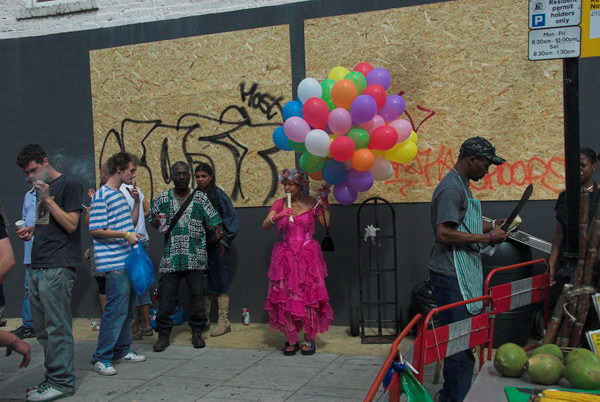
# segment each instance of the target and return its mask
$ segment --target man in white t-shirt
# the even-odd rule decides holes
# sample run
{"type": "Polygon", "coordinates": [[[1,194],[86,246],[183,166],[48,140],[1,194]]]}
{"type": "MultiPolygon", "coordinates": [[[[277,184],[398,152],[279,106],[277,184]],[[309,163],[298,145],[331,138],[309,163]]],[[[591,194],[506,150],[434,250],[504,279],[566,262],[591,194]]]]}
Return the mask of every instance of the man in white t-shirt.
{"type": "MultiPolygon", "coordinates": [[[[132,340],[141,340],[143,336],[153,336],[153,331],[149,324],[149,309],[151,302],[149,289],[143,295],[134,295],[134,318],[132,326],[132,340]]],[[[143,236],[141,240],[144,247],[148,255],[150,255],[149,242],[149,236],[147,231],[145,218],[150,214],[150,204],[140,189],[136,187],[140,197],[139,208],[139,218],[135,227],[135,232],[143,236]]],[[[134,200],[131,196],[130,192],[135,187],[135,183],[128,185],[124,183],[120,186],[120,190],[125,197],[130,208],[134,207],[134,200]]]]}

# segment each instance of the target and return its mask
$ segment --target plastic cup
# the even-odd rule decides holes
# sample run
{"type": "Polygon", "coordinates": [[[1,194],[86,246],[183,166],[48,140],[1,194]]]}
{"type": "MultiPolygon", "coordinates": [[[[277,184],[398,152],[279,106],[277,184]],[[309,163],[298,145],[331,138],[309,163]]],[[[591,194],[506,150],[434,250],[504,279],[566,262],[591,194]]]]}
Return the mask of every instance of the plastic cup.
{"type": "Polygon", "coordinates": [[[15,222],[15,225],[17,229],[21,229],[25,227],[26,227],[26,222],[23,220],[19,220],[15,222]]]}

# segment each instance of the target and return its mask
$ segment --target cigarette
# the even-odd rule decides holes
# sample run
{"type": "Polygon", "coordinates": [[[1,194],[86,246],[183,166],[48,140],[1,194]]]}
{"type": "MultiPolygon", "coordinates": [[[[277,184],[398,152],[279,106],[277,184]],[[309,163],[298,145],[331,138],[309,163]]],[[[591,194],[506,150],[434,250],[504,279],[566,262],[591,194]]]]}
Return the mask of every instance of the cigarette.
{"type": "MultiPolygon", "coordinates": [[[[287,204],[288,208],[292,208],[291,199],[291,193],[286,193],[287,200],[287,204]]],[[[290,214],[289,219],[290,222],[294,222],[294,218],[292,214],[291,216],[290,214]]]]}

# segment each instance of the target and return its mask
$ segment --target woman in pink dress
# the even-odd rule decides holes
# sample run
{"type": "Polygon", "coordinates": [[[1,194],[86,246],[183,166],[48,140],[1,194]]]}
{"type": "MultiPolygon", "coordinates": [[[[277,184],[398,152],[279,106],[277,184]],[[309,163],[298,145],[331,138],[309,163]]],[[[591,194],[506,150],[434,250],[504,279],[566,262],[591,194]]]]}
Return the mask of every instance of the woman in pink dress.
{"type": "Polygon", "coordinates": [[[272,206],[262,225],[264,230],[276,227],[279,238],[272,251],[271,262],[268,273],[270,283],[265,308],[268,312],[271,328],[280,330],[287,339],[283,353],[290,356],[301,350],[302,355],[312,355],[316,352],[315,340],[318,333],[326,332],[333,317],[333,312],[329,303],[329,298],[325,285],[327,270],[321,251],[319,243],[312,238],[316,221],[323,225],[331,220],[326,195],[317,202],[314,198],[303,194],[308,184],[307,174],[291,169],[284,169],[278,177],[286,192],[291,194],[291,208],[287,207],[286,198],[278,199],[272,206]],[[298,342],[298,333],[304,329],[304,340],[300,346],[298,342]]]}

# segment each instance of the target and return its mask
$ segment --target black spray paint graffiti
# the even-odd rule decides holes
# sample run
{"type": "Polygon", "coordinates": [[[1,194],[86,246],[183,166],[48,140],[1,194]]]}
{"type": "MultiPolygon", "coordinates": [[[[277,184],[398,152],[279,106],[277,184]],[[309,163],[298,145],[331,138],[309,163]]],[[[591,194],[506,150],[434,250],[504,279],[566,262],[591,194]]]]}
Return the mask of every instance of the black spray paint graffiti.
{"type": "MultiPolygon", "coordinates": [[[[155,164],[150,163],[150,159],[155,157],[155,152],[160,152],[159,161],[160,177],[166,185],[171,182],[169,171],[170,164],[176,161],[172,154],[180,152],[193,169],[199,162],[209,163],[215,169],[215,161],[209,154],[195,150],[199,142],[210,144],[228,152],[235,162],[234,182],[231,196],[233,200],[245,199],[242,172],[244,160],[250,150],[235,138],[235,133],[244,127],[275,127],[282,124],[282,105],[283,97],[275,97],[265,92],[258,92],[258,83],[254,83],[247,91],[246,84],[242,82],[239,87],[242,106],[228,105],[217,118],[195,113],[185,113],[180,115],[175,125],[164,124],[161,120],[139,120],[124,118],[121,122],[120,132],[114,129],[109,130],[103,139],[98,164],[98,170],[109,156],[106,149],[111,141],[115,141],[120,151],[126,151],[126,137],[135,133],[144,135],[139,144],[141,150],[139,170],[143,170],[148,174],[150,181],[150,197],[154,196],[156,179],[158,174],[155,164]],[[270,121],[277,117],[277,122],[253,123],[248,109],[260,111],[270,121]],[[149,140],[163,137],[159,150],[151,150],[151,144],[158,142],[149,140]],[[174,142],[180,149],[173,149],[174,142]],[[213,130],[206,130],[209,126],[214,126],[213,130]]],[[[267,204],[275,195],[277,188],[277,167],[271,157],[280,150],[275,146],[257,151],[257,153],[267,164],[270,175],[270,188],[262,203],[267,204]]]]}

